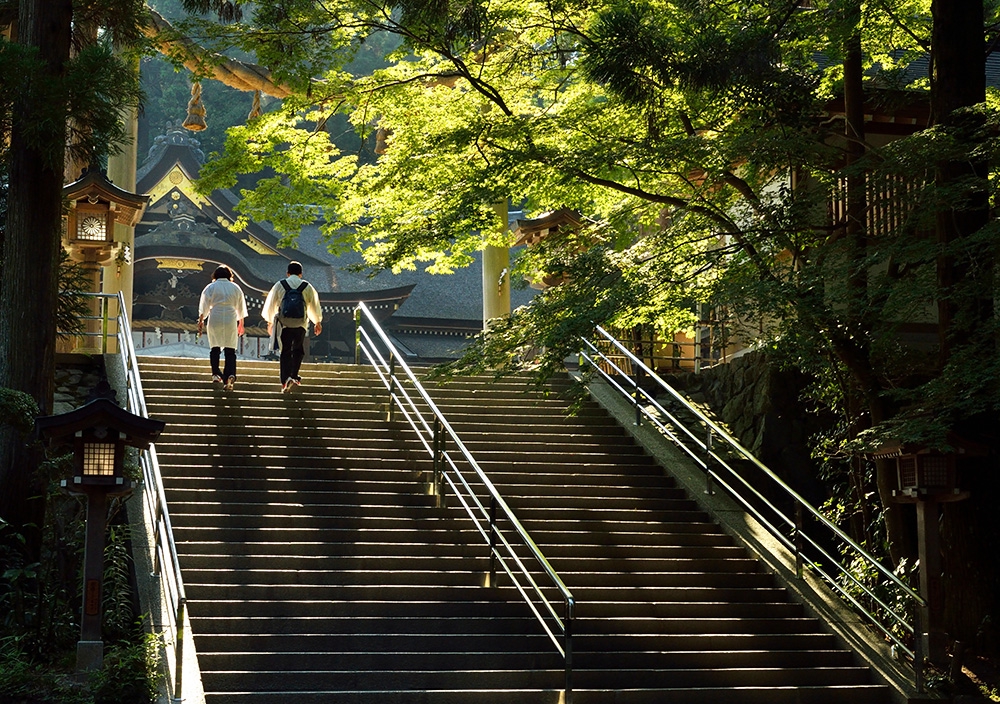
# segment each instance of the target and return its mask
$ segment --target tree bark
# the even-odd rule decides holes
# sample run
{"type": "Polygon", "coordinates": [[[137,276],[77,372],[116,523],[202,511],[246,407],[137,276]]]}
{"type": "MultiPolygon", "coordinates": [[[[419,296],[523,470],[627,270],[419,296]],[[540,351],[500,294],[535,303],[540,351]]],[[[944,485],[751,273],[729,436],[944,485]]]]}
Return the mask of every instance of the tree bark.
{"type": "MultiPolygon", "coordinates": [[[[992,341],[982,339],[981,330],[993,322],[994,252],[985,246],[975,247],[969,238],[989,222],[986,182],[988,163],[966,158],[938,163],[934,180],[939,189],[953,189],[959,180],[973,184],[961,191],[961,198],[952,193],[939,198],[936,226],[936,239],[942,250],[937,260],[939,362],[943,371],[959,352],[973,352],[973,357],[996,354],[992,341]],[[966,241],[961,256],[955,255],[955,243],[966,241]]],[[[964,460],[963,483],[972,490],[970,500],[944,506],[941,533],[942,564],[945,599],[944,628],[951,637],[995,653],[998,649],[996,626],[989,626],[989,616],[997,613],[1000,606],[1000,569],[990,557],[996,544],[995,496],[1000,487],[995,457],[964,460]]],[[[931,90],[932,123],[948,129],[972,152],[983,120],[975,113],[955,114],[956,110],[985,102],[985,38],[982,0],[935,0],[932,4],[933,25],[931,90]]],[[[954,431],[975,439],[997,437],[997,418],[981,416],[965,419],[954,431]]]]}
{"type": "MultiPolygon", "coordinates": [[[[956,110],[973,106],[985,101],[985,48],[983,3],[979,0],[935,0],[932,4],[933,26],[931,60],[931,118],[933,124],[952,128],[960,139],[970,139],[981,124],[981,118],[973,115],[955,115],[956,110]]],[[[964,159],[938,163],[934,179],[939,189],[946,189],[957,180],[972,177],[982,180],[983,189],[967,203],[960,202],[956,208],[946,204],[952,197],[942,199],[936,219],[937,241],[942,248],[949,247],[952,243],[981,229],[988,221],[986,193],[986,163],[964,159]]],[[[941,252],[937,261],[939,350],[942,368],[949,360],[955,345],[974,322],[966,317],[956,329],[961,304],[954,297],[956,285],[968,271],[968,262],[960,262],[949,252],[941,252]]]]}
{"type": "MultiPolygon", "coordinates": [[[[0,385],[31,394],[44,414],[51,413],[55,362],[55,315],[58,292],[58,253],[61,242],[63,163],[65,147],[65,108],[45,98],[39,88],[63,78],[70,52],[72,13],[72,0],[25,0],[20,3],[19,42],[37,48],[42,64],[41,72],[31,76],[15,107],[10,146],[9,199],[3,251],[3,276],[0,285],[0,385]],[[29,132],[47,119],[53,131],[42,140],[29,132]]],[[[45,487],[38,475],[41,452],[25,444],[12,428],[4,428],[0,437],[0,515],[27,538],[29,557],[37,557],[44,516],[45,487]]]]}

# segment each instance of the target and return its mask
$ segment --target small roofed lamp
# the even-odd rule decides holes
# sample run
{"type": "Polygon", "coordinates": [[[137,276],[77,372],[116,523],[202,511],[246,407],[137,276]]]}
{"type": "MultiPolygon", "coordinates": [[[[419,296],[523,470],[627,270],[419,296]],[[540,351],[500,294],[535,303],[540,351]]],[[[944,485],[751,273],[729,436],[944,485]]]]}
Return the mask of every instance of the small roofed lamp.
{"type": "Polygon", "coordinates": [[[200,82],[193,82],[191,89],[191,96],[187,108],[187,115],[182,124],[183,127],[191,131],[203,131],[208,127],[205,119],[206,111],[201,101],[201,94],[202,90],[200,82]]]}
{"type": "Polygon", "coordinates": [[[88,293],[98,293],[102,290],[101,267],[110,265],[117,261],[120,267],[132,260],[122,253],[128,242],[116,240],[115,223],[133,228],[140,220],[149,200],[149,196],[135,193],[116,187],[99,168],[92,167],[84,171],[78,180],[63,187],[63,196],[68,205],[66,216],[65,244],[71,259],[81,264],[88,278],[88,293]]]}
{"type": "Polygon", "coordinates": [[[101,636],[103,565],[109,497],[131,492],[131,482],[124,475],[125,446],[145,449],[159,436],[165,425],[162,421],[141,417],[120,408],[109,398],[100,398],[70,412],[36,419],[36,433],[46,441],[73,438],[74,458],[73,476],[62,481],[63,488],[87,496],[87,508],[83,582],[83,604],[81,619],[81,635],[77,645],[77,671],[101,669],[103,662],[103,644],[101,636]]]}
{"type": "MultiPolygon", "coordinates": [[[[548,238],[580,231],[585,223],[577,211],[564,208],[557,211],[547,212],[534,219],[517,220],[513,231],[515,239],[514,246],[522,245],[530,247],[548,238]]],[[[541,290],[564,283],[569,280],[565,271],[542,272],[538,271],[527,276],[531,288],[541,290]]]]}
{"type": "Polygon", "coordinates": [[[960,487],[958,461],[964,457],[985,456],[987,448],[950,434],[947,440],[953,451],[944,452],[922,445],[906,444],[891,440],[871,453],[871,458],[895,461],[895,486],[891,492],[895,503],[912,503],[916,506],[919,565],[920,594],[926,602],[921,614],[922,632],[916,635],[922,640],[922,651],[932,663],[942,665],[946,663],[948,638],[943,626],[945,596],[943,592],[941,549],[939,524],[941,503],[960,501],[969,497],[970,492],[960,487]]]}
{"type": "Polygon", "coordinates": [[[99,168],[86,169],[79,179],[63,187],[63,197],[69,204],[66,226],[66,240],[72,251],[80,255],[75,258],[81,261],[92,260],[106,264],[111,262],[111,250],[116,244],[114,236],[114,226],[115,222],[134,227],[141,218],[149,199],[149,195],[142,195],[121,189],[114,185],[99,168]],[[91,257],[81,253],[92,252],[91,257]]]}

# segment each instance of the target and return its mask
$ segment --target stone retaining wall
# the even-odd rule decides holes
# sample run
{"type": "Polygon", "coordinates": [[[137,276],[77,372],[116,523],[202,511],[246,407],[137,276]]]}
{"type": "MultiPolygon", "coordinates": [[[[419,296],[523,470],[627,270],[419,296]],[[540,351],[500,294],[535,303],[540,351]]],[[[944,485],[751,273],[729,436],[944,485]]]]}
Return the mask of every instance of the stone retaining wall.
{"type": "Polygon", "coordinates": [[[64,413],[75,409],[87,403],[88,397],[103,376],[103,360],[99,357],[90,357],[79,355],[66,355],[57,359],[55,374],[55,387],[53,409],[53,415],[64,413]]]}
{"type": "Polygon", "coordinates": [[[712,412],[744,446],[815,506],[825,500],[825,492],[817,476],[817,464],[810,456],[808,438],[820,429],[826,419],[808,411],[799,398],[807,382],[805,375],[795,371],[778,369],[766,352],[755,351],[697,374],[690,373],[671,377],[670,381],[696,403],[706,405],[712,412]]]}

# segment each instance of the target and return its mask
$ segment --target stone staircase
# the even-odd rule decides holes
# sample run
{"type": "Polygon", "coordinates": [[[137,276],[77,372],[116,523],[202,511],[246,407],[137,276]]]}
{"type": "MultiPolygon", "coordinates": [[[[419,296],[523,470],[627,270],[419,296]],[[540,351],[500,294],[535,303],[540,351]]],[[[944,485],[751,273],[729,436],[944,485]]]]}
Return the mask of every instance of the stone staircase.
{"type": "MultiPolygon", "coordinates": [[[[340,365],[304,365],[304,386],[283,396],[275,363],[241,362],[235,392],[212,389],[207,361],[143,358],[141,372],[150,415],[168,423],[157,447],[189,601],[189,612],[208,703],[555,704],[562,701],[563,661],[513,588],[483,588],[489,558],[482,539],[460,507],[437,507],[427,488],[430,462],[404,425],[385,423],[386,392],[366,368],[340,365]]],[[[889,702],[889,689],[861,667],[729,537],[595,404],[567,417],[565,401],[533,390],[522,380],[497,382],[475,378],[430,388],[430,393],[575,596],[573,701],[577,704],[793,703],[800,704],[889,702]]]]}

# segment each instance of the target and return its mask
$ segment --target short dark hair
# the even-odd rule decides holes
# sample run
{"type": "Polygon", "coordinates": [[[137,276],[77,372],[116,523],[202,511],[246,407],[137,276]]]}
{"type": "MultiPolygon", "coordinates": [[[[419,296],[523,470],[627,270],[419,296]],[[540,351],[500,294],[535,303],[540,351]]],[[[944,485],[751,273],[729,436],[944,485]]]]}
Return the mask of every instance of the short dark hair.
{"type": "Polygon", "coordinates": [[[232,280],[233,276],[232,271],[226,266],[218,266],[213,275],[213,280],[223,279],[232,280]]]}
{"type": "Polygon", "coordinates": [[[287,268],[287,273],[293,275],[302,276],[303,270],[301,263],[297,261],[290,261],[287,268]]]}

